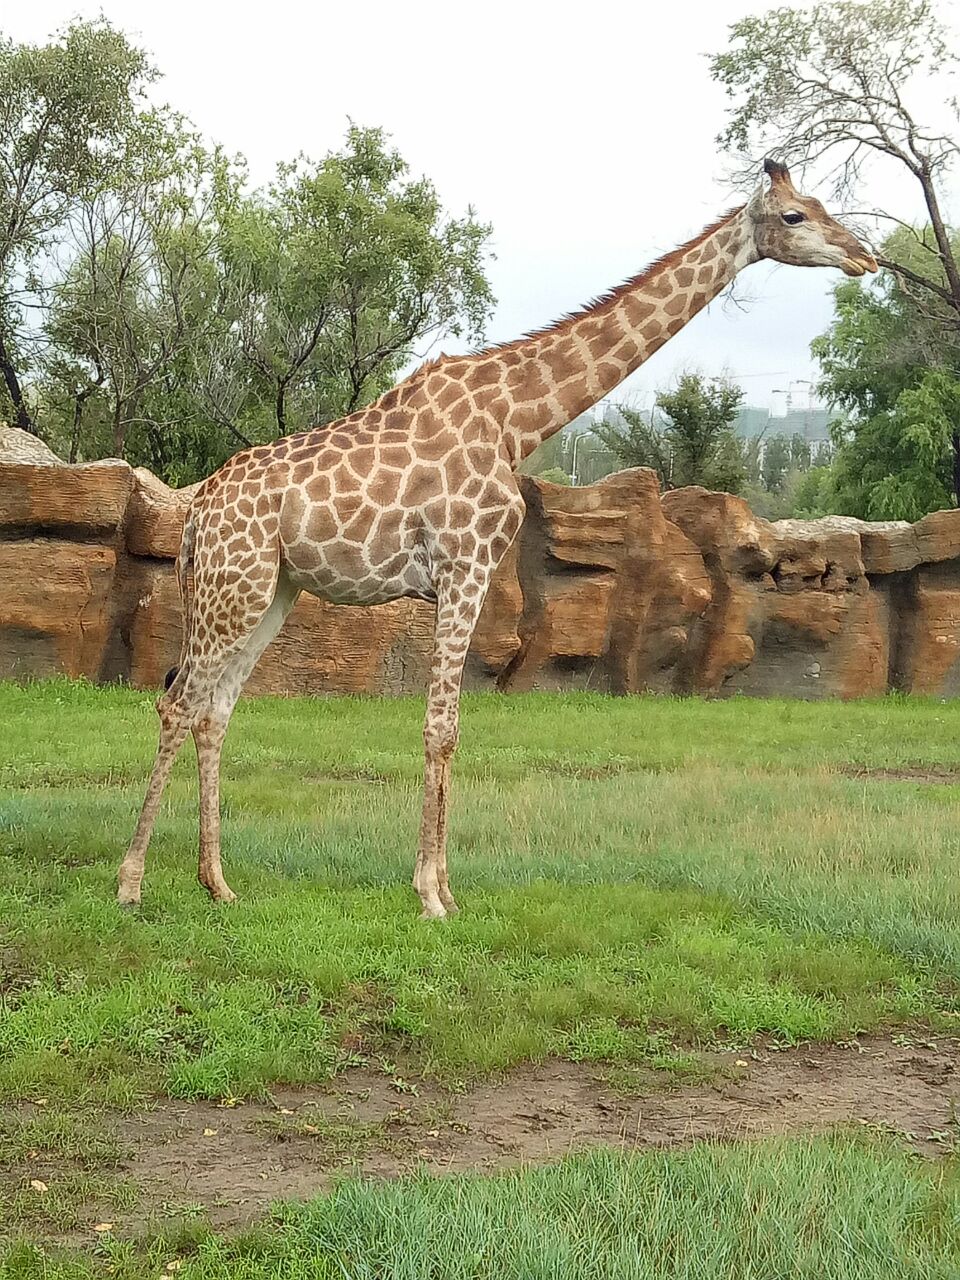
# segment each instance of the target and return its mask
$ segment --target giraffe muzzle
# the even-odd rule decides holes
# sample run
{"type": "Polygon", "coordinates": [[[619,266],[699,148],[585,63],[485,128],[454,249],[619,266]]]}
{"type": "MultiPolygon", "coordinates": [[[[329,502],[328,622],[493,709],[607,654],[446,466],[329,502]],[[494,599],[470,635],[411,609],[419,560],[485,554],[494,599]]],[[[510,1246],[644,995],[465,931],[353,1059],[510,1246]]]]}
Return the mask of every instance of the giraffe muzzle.
{"type": "Polygon", "coordinates": [[[872,255],[864,253],[846,257],[842,261],[841,266],[846,275],[853,277],[860,277],[867,273],[874,273],[878,271],[878,263],[872,255]]]}

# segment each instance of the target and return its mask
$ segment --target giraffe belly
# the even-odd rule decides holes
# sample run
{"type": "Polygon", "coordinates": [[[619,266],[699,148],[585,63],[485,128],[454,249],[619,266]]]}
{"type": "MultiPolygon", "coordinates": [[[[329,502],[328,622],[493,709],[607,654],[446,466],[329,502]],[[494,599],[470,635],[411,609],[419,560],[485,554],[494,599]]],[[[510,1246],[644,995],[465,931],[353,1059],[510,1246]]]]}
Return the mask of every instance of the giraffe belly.
{"type": "Polygon", "coordinates": [[[406,596],[435,599],[430,559],[423,539],[423,521],[416,509],[386,506],[359,492],[325,493],[321,498],[292,488],[284,497],[279,530],[282,562],[291,581],[301,589],[335,603],[361,605],[378,604],[406,596]]]}
{"type": "Polygon", "coordinates": [[[399,552],[380,564],[372,563],[369,553],[362,547],[344,543],[337,543],[322,548],[297,546],[284,549],[284,565],[288,577],[299,589],[336,604],[373,605],[408,596],[429,600],[436,599],[426,559],[416,547],[407,552],[399,552]]]}

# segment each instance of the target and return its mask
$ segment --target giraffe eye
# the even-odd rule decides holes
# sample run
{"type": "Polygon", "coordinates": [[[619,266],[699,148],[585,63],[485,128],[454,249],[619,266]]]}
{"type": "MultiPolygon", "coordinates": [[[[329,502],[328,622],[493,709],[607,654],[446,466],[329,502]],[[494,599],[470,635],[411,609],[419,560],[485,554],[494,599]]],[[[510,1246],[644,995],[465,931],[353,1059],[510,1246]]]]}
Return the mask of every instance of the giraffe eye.
{"type": "Polygon", "coordinates": [[[788,212],[781,215],[784,222],[789,225],[795,226],[801,223],[805,220],[805,215],[800,212],[788,212]]]}

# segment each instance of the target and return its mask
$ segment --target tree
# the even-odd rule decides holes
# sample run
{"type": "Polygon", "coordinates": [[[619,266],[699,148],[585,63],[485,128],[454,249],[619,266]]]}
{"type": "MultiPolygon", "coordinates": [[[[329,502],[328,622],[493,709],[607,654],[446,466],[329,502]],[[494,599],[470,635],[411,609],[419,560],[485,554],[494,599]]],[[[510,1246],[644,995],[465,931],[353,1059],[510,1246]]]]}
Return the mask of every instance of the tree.
{"type": "Polygon", "coordinates": [[[0,372],[18,427],[35,431],[22,383],[32,333],[24,323],[24,310],[44,285],[36,264],[65,219],[78,194],[101,181],[112,171],[137,112],[137,103],[153,73],[145,55],[105,20],[72,23],[54,42],[44,46],[18,44],[0,38],[0,372]]]}
{"type": "Polygon", "coordinates": [[[791,461],[791,445],[787,437],[778,433],[765,442],[762,459],[761,474],[764,487],[768,492],[775,493],[782,492],[791,461]]]}
{"type": "MultiPolygon", "coordinates": [[[[872,211],[873,216],[901,224],[903,235],[887,241],[878,260],[900,278],[901,287],[913,293],[919,306],[960,331],[960,263],[944,212],[948,170],[960,152],[955,138],[922,120],[910,103],[921,87],[927,101],[935,101],[957,64],[930,0],[842,0],[838,3],[818,3],[808,9],[780,8],[733,23],[729,49],[711,59],[712,73],[731,98],[728,122],[717,141],[744,159],[753,174],[761,152],[777,151],[787,162],[830,163],[835,193],[848,198],[858,187],[865,162],[872,159],[895,168],[915,182],[929,221],[929,233],[921,233],[888,211],[872,211]]],[[[947,91],[939,99],[953,99],[947,91]]]]}
{"type": "Polygon", "coordinates": [[[314,165],[281,166],[279,180],[264,191],[243,194],[243,169],[217,149],[207,150],[182,119],[167,111],[141,114],[108,181],[88,188],[74,202],[63,239],[66,268],[47,286],[46,430],[71,457],[110,454],[148,465],[170,483],[185,484],[213,471],[235,448],[339,417],[387,390],[418,344],[447,331],[479,338],[492,300],[482,264],[489,229],[474,219],[446,217],[429,182],[406,180],[404,162],[377,130],[350,130],[346,146],[314,165]]]}
{"type": "Polygon", "coordinates": [[[692,485],[738,493],[744,484],[746,471],[743,448],[730,426],[745,395],[742,390],[719,378],[707,380],[697,374],[684,374],[673,392],[660,392],[655,400],[656,407],[667,419],[662,429],[627,406],[620,406],[621,423],[599,423],[595,429],[597,435],[625,466],[649,466],[656,470],[662,486],[667,489],[692,485]]]}
{"type": "MultiPolygon", "coordinates": [[[[834,289],[836,317],[829,330],[811,345],[823,371],[819,391],[846,414],[834,427],[836,453],[831,473],[833,509],[870,519],[917,519],[928,511],[958,504],[960,493],[960,334],[925,306],[917,307],[917,294],[892,275],[865,289],[857,282],[845,282],[834,289]]],[[[883,246],[905,256],[919,251],[901,242],[914,236],[900,229],[883,246]]]]}
{"type": "MultiPolygon", "coordinates": [[[[106,412],[108,439],[104,442],[114,456],[151,463],[162,475],[170,472],[172,430],[197,409],[184,401],[183,377],[190,374],[180,357],[203,347],[210,327],[218,322],[221,294],[214,248],[219,230],[212,216],[214,201],[223,188],[235,188],[238,179],[221,153],[208,153],[177,116],[144,113],[128,139],[125,154],[108,181],[82,193],[68,219],[69,269],[50,289],[51,306],[46,331],[56,353],[52,382],[68,388],[73,400],[71,454],[83,428],[84,408],[92,399],[106,412]]],[[[243,436],[234,432],[237,443],[246,443],[243,436]]]]}
{"type": "Polygon", "coordinates": [[[664,489],[672,488],[672,452],[670,442],[649,417],[644,417],[640,411],[625,404],[619,404],[617,408],[617,418],[597,422],[594,427],[594,433],[615,456],[623,467],[648,467],[656,471],[664,489]]]}
{"type": "Polygon", "coordinates": [[[837,500],[835,495],[833,469],[828,466],[816,466],[795,474],[789,495],[789,514],[791,518],[812,519],[837,513],[837,500]]]}
{"type": "MultiPolygon", "coordinates": [[[[790,467],[792,471],[804,472],[810,469],[813,461],[811,447],[809,443],[801,433],[794,433],[790,440],[790,467]]],[[[829,452],[829,448],[821,442],[818,454],[818,458],[829,452]]]]}
{"type": "Polygon", "coordinates": [[[304,160],[280,166],[277,180],[267,191],[237,204],[224,219],[223,252],[228,302],[238,334],[236,378],[250,380],[273,407],[275,435],[348,413],[385,391],[412,353],[415,345],[444,332],[479,339],[493,300],[483,269],[483,253],[491,229],[475,220],[471,210],[464,219],[445,218],[435,189],[427,179],[409,180],[402,156],[387,144],[382,130],[350,127],[345,147],[316,165],[304,160]]]}

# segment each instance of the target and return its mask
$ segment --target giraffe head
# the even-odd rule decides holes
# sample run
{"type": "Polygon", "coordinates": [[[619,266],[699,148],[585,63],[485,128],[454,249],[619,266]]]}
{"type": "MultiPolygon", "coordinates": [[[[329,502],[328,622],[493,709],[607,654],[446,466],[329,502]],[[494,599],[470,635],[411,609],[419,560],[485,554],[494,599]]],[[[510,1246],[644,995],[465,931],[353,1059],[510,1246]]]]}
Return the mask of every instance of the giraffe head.
{"type": "Polygon", "coordinates": [[[828,214],[819,200],[798,193],[794,187],[788,169],[782,164],[768,158],[764,163],[764,171],[770,179],[769,186],[761,186],[747,207],[753,225],[755,246],[759,256],[792,265],[838,267],[851,277],[878,270],[876,259],[856,238],[828,214]]]}

